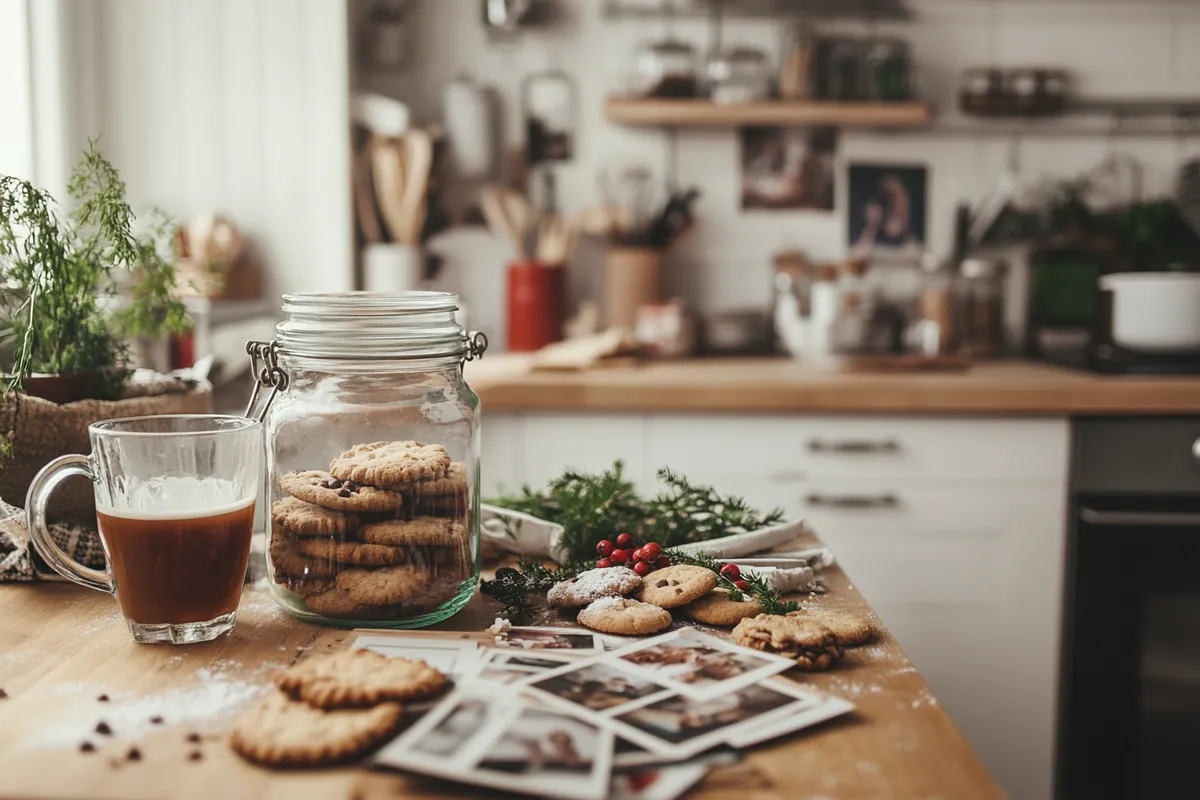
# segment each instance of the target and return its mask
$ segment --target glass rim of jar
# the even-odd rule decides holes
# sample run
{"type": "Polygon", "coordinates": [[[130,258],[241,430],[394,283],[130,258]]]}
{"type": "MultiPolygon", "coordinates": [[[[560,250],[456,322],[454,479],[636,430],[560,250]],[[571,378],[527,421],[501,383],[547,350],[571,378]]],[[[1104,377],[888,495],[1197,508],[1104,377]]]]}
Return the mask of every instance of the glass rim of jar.
{"type": "Polygon", "coordinates": [[[430,290],[399,293],[346,292],[285,294],[283,308],[285,318],[276,328],[280,352],[284,356],[319,359],[358,360],[378,360],[462,358],[470,351],[470,338],[454,317],[458,307],[458,294],[430,290]]]}

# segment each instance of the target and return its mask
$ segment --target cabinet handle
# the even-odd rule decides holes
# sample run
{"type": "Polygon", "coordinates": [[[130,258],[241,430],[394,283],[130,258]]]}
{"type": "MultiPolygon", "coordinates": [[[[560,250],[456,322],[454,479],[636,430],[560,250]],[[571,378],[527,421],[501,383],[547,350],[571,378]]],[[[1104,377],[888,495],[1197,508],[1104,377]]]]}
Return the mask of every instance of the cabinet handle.
{"type": "Polygon", "coordinates": [[[899,506],[900,502],[899,498],[893,493],[887,493],[880,495],[832,495],[810,494],[805,499],[808,506],[843,509],[857,509],[894,508],[899,506]]]}
{"type": "Polygon", "coordinates": [[[1200,460],[1200,438],[1197,438],[1193,443],[1191,449],[1192,454],[1195,459],[1200,460]]]}
{"type": "Polygon", "coordinates": [[[1079,510],[1079,519],[1084,523],[1095,526],[1152,527],[1200,527],[1200,513],[1184,512],[1098,511],[1082,505],[1079,510]]]}
{"type": "Polygon", "coordinates": [[[808,442],[807,448],[810,453],[865,454],[894,454],[900,451],[900,445],[895,439],[875,440],[835,440],[827,442],[819,439],[813,439],[808,442]]]}

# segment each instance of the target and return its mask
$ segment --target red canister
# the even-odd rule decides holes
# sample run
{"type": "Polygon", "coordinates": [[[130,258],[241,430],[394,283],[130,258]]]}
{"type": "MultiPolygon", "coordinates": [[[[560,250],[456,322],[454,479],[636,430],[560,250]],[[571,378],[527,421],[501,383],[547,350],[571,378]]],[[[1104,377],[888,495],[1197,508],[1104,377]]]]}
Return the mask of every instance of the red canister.
{"type": "Polygon", "coordinates": [[[561,335],[564,286],[563,268],[556,266],[549,266],[537,261],[527,260],[510,263],[507,270],[508,350],[513,351],[535,351],[560,339],[561,335]]]}

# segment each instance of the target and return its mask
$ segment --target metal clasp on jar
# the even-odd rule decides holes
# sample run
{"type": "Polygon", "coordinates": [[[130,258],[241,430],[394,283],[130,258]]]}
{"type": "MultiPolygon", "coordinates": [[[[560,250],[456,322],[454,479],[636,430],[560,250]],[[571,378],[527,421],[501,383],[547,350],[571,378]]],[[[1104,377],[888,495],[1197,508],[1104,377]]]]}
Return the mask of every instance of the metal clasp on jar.
{"type": "Polygon", "coordinates": [[[272,403],[279,392],[286,391],[289,384],[288,374],[279,366],[277,354],[279,347],[278,342],[274,341],[269,342],[251,341],[246,343],[246,351],[252,362],[252,369],[256,382],[244,416],[263,422],[272,403]],[[264,386],[272,389],[258,414],[254,413],[264,386]]]}
{"type": "Polygon", "coordinates": [[[481,331],[477,331],[466,338],[466,350],[463,359],[464,363],[469,361],[476,360],[482,357],[488,346],[488,340],[486,335],[481,331]]]}

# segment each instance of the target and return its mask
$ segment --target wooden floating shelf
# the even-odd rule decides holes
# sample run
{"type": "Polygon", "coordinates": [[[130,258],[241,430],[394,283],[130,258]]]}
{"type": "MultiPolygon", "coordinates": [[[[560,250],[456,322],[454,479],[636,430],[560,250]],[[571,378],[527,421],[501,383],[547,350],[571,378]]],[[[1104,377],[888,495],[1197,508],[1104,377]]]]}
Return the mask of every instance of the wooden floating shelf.
{"type": "Polygon", "coordinates": [[[732,104],[718,104],[705,100],[611,97],[606,100],[605,115],[607,120],[613,123],[631,126],[660,127],[724,127],[766,125],[831,125],[849,127],[908,128],[928,126],[932,120],[928,105],[918,102],[889,103],[821,101],[760,101],[732,104]]]}

